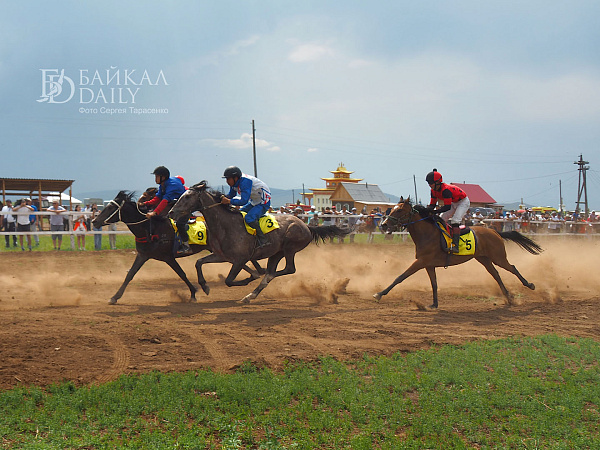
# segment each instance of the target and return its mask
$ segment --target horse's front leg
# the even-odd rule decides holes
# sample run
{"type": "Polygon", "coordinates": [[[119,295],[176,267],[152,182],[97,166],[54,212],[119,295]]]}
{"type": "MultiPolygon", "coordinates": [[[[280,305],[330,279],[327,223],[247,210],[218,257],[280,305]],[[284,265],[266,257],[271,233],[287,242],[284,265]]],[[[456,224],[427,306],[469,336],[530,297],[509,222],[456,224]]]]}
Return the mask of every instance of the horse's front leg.
{"type": "Polygon", "coordinates": [[[259,261],[253,260],[251,261],[259,275],[264,275],[266,272],[258,262],[259,261]]]}
{"type": "Polygon", "coordinates": [[[233,264],[231,269],[225,280],[225,284],[229,287],[236,286],[246,286],[252,281],[259,277],[258,273],[249,268],[244,262],[239,262],[233,264]],[[251,276],[242,280],[236,281],[235,279],[242,269],[246,270],[251,276]]]}
{"type": "Polygon", "coordinates": [[[202,270],[202,265],[209,263],[215,263],[228,262],[224,258],[214,253],[208,255],[197,260],[195,264],[196,269],[199,283],[202,289],[206,295],[209,295],[210,289],[204,277],[202,270]]]}
{"type": "Polygon", "coordinates": [[[107,304],[114,305],[121,298],[127,286],[132,279],[139,270],[149,258],[138,253],[131,267],[128,272],[124,281],[118,291],[111,298],[107,304]]]}
{"type": "Polygon", "coordinates": [[[186,284],[188,286],[191,295],[190,300],[192,302],[196,302],[196,298],[195,296],[197,289],[193,285],[188,279],[185,273],[173,256],[173,259],[168,259],[165,261],[179,276],[186,284]]]}
{"type": "Polygon", "coordinates": [[[416,272],[424,267],[420,260],[416,260],[407,270],[394,280],[395,281],[384,290],[373,295],[374,298],[378,301],[383,297],[381,296],[387,295],[391,290],[394,287],[416,272]]]}
{"type": "Polygon", "coordinates": [[[430,308],[437,308],[438,306],[438,301],[437,290],[438,290],[436,273],[435,268],[436,267],[426,267],[426,270],[430,279],[431,284],[433,293],[433,303],[430,308]]]}

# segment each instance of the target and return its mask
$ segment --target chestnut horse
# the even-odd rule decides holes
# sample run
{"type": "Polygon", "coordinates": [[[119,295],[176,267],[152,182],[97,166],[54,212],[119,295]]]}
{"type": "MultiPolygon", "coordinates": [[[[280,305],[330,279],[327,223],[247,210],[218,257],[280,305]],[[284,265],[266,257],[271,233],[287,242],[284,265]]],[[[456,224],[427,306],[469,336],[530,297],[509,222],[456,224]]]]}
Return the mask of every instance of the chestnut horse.
{"type": "Polygon", "coordinates": [[[514,274],[521,282],[525,286],[532,290],[536,289],[533,283],[529,283],[507,259],[506,252],[503,240],[513,241],[525,250],[534,255],[541,253],[542,249],[537,243],[515,231],[499,233],[492,229],[478,227],[472,228],[476,241],[476,246],[474,255],[464,255],[448,254],[441,246],[440,242],[441,236],[434,219],[427,208],[420,205],[413,206],[409,199],[405,200],[401,198],[399,202],[383,220],[381,226],[384,232],[392,232],[399,228],[406,228],[416,246],[416,259],[407,270],[394,280],[394,282],[381,292],[376,293],[373,297],[378,300],[383,296],[388,294],[392,288],[419,270],[424,268],[427,272],[430,279],[433,292],[433,303],[430,308],[438,308],[437,284],[435,268],[461,264],[473,258],[483,265],[496,281],[510,305],[513,298],[504,285],[494,264],[514,274]]]}

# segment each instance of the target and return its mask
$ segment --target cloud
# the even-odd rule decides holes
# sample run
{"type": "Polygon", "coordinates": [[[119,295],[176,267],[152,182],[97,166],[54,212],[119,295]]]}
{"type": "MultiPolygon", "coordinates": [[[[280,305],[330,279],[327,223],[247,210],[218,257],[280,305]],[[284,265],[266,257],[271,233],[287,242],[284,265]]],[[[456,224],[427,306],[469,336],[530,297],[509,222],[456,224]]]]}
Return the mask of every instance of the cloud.
{"type": "MultiPolygon", "coordinates": [[[[253,144],[252,139],[252,135],[249,133],[243,133],[240,138],[234,139],[204,139],[203,142],[219,148],[236,149],[245,149],[252,148],[253,144]]],[[[255,142],[257,148],[261,148],[271,152],[277,152],[281,150],[281,148],[263,139],[256,139],[255,142]]]]}
{"type": "Polygon", "coordinates": [[[312,147],[314,148],[309,148],[308,147],[307,152],[311,153],[316,152],[320,151],[319,150],[318,148],[312,147]]]}
{"type": "Polygon", "coordinates": [[[316,43],[309,43],[305,44],[297,44],[292,50],[288,57],[289,60],[295,63],[299,63],[310,62],[320,60],[326,57],[334,55],[334,50],[330,46],[316,43]]]}
{"type": "Polygon", "coordinates": [[[574,72],[557,77],[547,79],[526,77],[521,74],[517,76],[505,76],[502,80],[501,86],[505,93],[506,100],[512,113],[523,119],[535,121],[592,120],[597,119],[600,114],[600,79],[587,74],[574,72]]]}
{"type": "Polygon", "coordinates": [[[229,47],[229,49],[224,52],[224,56],[232,56],[236,55],[243,49],[251,46],[257,43],[260,39],[259,35],[254,35],[246,39],[237,41],[229,47]]]}

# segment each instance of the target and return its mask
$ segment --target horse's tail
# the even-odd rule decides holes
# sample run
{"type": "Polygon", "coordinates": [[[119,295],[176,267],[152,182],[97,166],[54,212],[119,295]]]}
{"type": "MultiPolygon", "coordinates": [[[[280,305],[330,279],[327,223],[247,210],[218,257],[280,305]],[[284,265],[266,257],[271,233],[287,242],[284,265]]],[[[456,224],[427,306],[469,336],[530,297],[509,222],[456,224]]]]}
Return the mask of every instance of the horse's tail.
{"type": "Polygon", "coordinates": [[[326,239],[336,237],[344,237],[351,233],[352,229],[346,228],[341,228],[335,225],[321,226],[317,226],[309,225],[308,227],[312,235],[313,241],[317,244],[319,244],[319,241],[325,242],[326,239]]]}
{"type": "Polygon", "coordinates": [[[522,248],[530,253],[535,255],[539,255],[543,250],[536,242],[529,238],[523,235],[516,231],[500,232],[499,235],[505,240],[511,241],[517,244],[522,248]]]}

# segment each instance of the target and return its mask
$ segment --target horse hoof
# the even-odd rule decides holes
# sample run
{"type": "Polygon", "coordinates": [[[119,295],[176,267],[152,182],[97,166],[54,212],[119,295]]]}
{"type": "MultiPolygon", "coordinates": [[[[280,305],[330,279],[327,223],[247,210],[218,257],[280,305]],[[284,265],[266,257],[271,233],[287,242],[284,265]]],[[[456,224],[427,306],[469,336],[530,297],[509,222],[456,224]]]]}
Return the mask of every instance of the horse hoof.
{"type": "Polygon", "coordinates": [[[207,285],[202,285],[201,287],[203,291],[206,295],[209,295],[210,291],[210,287],[207,285]]]}
{"type": "Polygon", "coordinates": [[[190,300],[191,303],[196,303],[197,301],[196,297],[191,297],[190,300]]]}
{"type": "Polygon", "coordinates": [[[379,302],[381,300],[382,296],[380,293],[377,293],[373,295],[373,298],[377,301],[379,302]]]}
{"type": "Polygon", "coordinates": [[[249,304],[251,299],[252,299],[251,294],[248,295],[241,299],[240,303],[245,304],[249,304]]]}
{"type": "Polygon", "coordinates": [[[117,304],[117,299],[113,298],[111,298],[108,303],[109,305],[113,305],[117,304]]]}
{"type": "Polygon", "coordinates": [[[527,287],[532,290],[535,290],[535,287],[534,283],[529,283],[527,287]]]}

